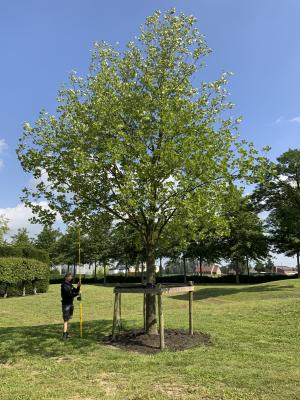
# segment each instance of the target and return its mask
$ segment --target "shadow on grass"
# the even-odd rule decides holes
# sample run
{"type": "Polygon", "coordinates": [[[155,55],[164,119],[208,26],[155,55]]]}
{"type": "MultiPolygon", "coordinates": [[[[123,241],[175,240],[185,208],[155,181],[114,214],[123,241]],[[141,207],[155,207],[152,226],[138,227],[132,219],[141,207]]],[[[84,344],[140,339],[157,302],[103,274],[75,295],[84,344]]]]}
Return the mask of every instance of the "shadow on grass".
{"type": "MultiPolygon", "coordinates": [[[[281,286],[277,287],[272,285],[266,286],[254,285],[256,286],[245,287],[241,288],[237,287],[236,288],[230,287],[225,287],[205,288],[198,290],[194,291],[194,301],[200,300],[204,300],[208,298],[213,298],[223,296],[236,294],[241,293],[252,293],[275,292],[279,292],[283,290],[288,289],[294,288],[294,286],[292,285],[281,286]]],[[[174,299],[179,300],[187,300],[187,294],[180,294],[182,295],[170,296],[174,299]]]]}
{"type": "Polygon", "coordinates": [[[97,339],[111,333],[111,326],[112,324],[110,320],[86,321],[83,326],[83,338],[79,338],[79,323],[70,323],[69,330],[71,338],[66,341],[62,341],[62,324],[43,325],[20,327],[4,327],[0,328],[0,364],[4,364],[11,360],[16,360],[21,357],[30,355],[42,357],[58,357],[70,353],[76,353],[80,354],[90,352],[97,343],[97,339]]]}

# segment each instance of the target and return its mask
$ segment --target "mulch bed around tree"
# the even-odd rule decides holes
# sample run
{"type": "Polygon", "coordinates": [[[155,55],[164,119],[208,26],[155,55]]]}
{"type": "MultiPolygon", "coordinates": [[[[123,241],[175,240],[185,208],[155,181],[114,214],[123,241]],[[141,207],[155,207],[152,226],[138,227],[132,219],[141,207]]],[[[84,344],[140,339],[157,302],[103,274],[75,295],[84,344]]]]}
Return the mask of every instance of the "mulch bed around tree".
{"type": "MultiPolygon", "coordinates": [[[[100,343],[107,345],[112,346],[129,351],[134,351],[148,354],[152,354],[160,352],[160,346],[159,335],[148,335],[143,331],[138,330],[134,331],[123,331],[118,334],[116,341],[112,341],[111,336],[107,336],[102,339],[100,343]]],[[[207,334],[199,332],[195,332],[192,336],[186,331],[170,329],[165,329],[165,348],[169,351],[180,351],[194,347],[204,345],[208,346],[213,344],[211,337],[207,334]]]]}

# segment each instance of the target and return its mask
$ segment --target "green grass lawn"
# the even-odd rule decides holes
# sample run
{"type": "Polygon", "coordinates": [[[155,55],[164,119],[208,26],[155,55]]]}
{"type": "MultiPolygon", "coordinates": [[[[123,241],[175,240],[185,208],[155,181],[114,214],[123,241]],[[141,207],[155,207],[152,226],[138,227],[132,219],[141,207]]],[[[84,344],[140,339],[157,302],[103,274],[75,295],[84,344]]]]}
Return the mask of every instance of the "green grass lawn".
{"type": "MultiPolygon", "coordinates": [[[[179,353],[166,352],[154,355],[145,355],[128,352],[98,343],[97,338],[110,333],[113,304],[112,288],[104,288],[100,286],[87,286],[83,287],[84,327],[84,339],[79,339],[78,306],[75,302],[75,313],[70,328],[73,338],[65,344],[61,339],[62,330],[59,285],[52,285],[48,293],[24,298],[0,299],[0,400],[26,400],[59,399],[69,400],[120,399],[136,400],[159,399],[195,399],[199,400],[224,399],[252,400],[267,399],[300,399],[300,283],[296,279],[259,285],[221,286],[197,286],[194,298],[194,329],[211,334],[214,346],[202,346],[179,353]]],[[[188,329],[188,315],[186,295],[164,298],[165,327],[188,329]]],[[[142,295],[123,295],[122,306],[127,328],[137,328],[142,326],[142,295]]]]}

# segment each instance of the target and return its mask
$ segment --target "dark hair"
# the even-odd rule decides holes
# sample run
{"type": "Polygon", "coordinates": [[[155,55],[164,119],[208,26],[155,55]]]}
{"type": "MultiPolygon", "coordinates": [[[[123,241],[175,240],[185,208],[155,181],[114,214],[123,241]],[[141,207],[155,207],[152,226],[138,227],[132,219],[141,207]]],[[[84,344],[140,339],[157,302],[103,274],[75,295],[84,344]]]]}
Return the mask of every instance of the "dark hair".
{"type": "Polygon", "coordinates": [[[69,272],[65,274],[64,279],[68,278],[73,276],[71,272],[69,272]]]}

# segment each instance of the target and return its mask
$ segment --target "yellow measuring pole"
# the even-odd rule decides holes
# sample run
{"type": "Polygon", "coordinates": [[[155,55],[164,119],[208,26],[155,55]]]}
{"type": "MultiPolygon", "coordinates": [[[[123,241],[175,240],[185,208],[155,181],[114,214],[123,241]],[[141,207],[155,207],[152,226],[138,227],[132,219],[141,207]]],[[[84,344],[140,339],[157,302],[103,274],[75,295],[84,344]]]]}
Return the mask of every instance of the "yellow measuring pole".
{"type": "MultiPolygon", "coordinates": [[[[79,308],[80,329],[80,338],[84,337],[83,336],[83,308],[81,300],[81,286],[80,288],[79,297],[80,301],[79,308]]],[[[79,281],[81,285],[81,266],[80,268],[81,260],[81,247],[80,232],[80,228],[78,228],[78,255],[79,273],[79,281]]]]}

